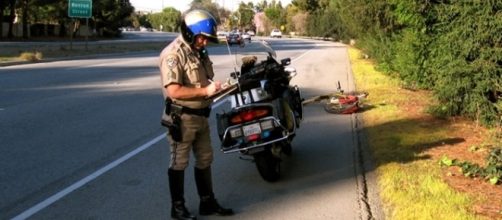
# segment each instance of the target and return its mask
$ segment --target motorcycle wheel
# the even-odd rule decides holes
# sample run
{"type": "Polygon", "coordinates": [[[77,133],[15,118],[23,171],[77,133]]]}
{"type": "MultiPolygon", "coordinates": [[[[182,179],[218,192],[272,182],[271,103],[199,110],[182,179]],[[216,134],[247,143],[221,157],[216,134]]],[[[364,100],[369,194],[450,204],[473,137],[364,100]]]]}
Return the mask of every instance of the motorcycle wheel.
{"type": "Polygon", "coordinates": [[[269,182],[274,182],[278,180],[280,176],[280,159],[274,156],[270,150],[270,149],[263,151],[253,155],[255,160],[256,166],[260,174],[263,179],[269,182]]]}
{"type": "MultiPolygon", "coordinates": [[[[292,98],[293,107],[297,114],[298,114],[297,117],[301,120],[303,117],[303,104],[302,106],[303,99],[301,96],[301,94],[299,88],[296,86],[295,86],[291,89],[293,97],[292,98]]],[[[298,124],[299,126],[299,123],[298,124]]]]}

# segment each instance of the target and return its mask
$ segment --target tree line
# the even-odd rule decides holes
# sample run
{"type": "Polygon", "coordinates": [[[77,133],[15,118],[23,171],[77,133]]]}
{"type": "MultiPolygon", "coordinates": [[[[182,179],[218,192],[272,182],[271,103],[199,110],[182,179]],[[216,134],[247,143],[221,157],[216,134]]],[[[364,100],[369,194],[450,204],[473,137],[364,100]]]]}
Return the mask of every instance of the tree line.
{"type": "MultiPolygon", "coordinates": [[[[233,12],[218,4],[210,0],[193,0],[190,4],[190,9],[203,9],[209,11],[215,18],[219,25],[219,29],[229,31],[234,29],[245,30],[252,30],[256,31],[257,27],[254,20],[256,14],[262,13],[264,15],[260,19],[263,26],[263,34],[267,33],[272,29],[287,25],[286,16],[287,12],[287,8],[283,7],[280,1],[272,0],[271,1],[263,0],[256,4],[249,2],[248,3],[240,2],[237,9],[233,12]]],[[[168,7],[157,13],[140,14],[138,13],[133,14],[131,25],[137,29],[139,26],[150,27],[158,30],[174,32],[178,30],[180,23],[181,12],[173,8],[168,7]]]]}
{"type": "MultiPolygon", "coordinates": [[[[31,37],[40,35],[44,35],[64,37],[70,34],[74,34],[83,23],[85,19],[68,17],[68,0],[0,0],[0,17],[1,21],[9,24],[6,38],[10,39],[14,38],[14,29],[15,23],[22,23],[22,38],[26,39],[30,37],[27,33],[31,33],[31,37]],[[57,33],[54,32],[57,28],[57,33]]],[[[89,20],[89,27],[96,32],[94,34],[100,37],[116,37],[120,35],[119,27],[121,27],[129,21],[129,18],[134,9],[128,0],[92,0],[92,16],[89,20]]],[[[3,25],[0,25],[0,33],[4,32],[3,25]]],[[[0,40],[4,35],[0,34],[0,40]]]]}
{"type": "MultiPolygon", "coordinates": [[[[0,33],[7,32],[6,39],[15,39],[14,28],[16,23],[22,24],[22,38],[26,39],[30,37],[45,36],[55,36],[64,37],[77,32],[86,19],[79,18],[69,18],[68,13],[68,6],[69,0],[0,0],[0,20],[4,23],[8,23],[7,30],[3,30],[4,26],[0,24],[0,33]]],[[[140,26],[165,31],[177,31],[180,24],[181,12],[173,8],[165,8],[159,13],[137,12],[128,0],[92,0],[92,16],[89,20],[89,27],[97,37],[120,37],[120,27],[133,27],[138,30],[140,26]]],[[[264,21],[268,29],[287,24],[284,19],[285,11],[280,2],[275,0],[268,2],[264,0],[256,5],[252,3],[240,3],[239,7],[234,13],[210,0],[192,0],[190,9],[202,8],[211,12],[222,26],[229,28],[234,28],[252,30],[256,28],[253,22],[254,15],[262,11],[268,16],[264,16],[264,21]]],[[[5,37],[1,33],[0,39],[5,37]]]]}

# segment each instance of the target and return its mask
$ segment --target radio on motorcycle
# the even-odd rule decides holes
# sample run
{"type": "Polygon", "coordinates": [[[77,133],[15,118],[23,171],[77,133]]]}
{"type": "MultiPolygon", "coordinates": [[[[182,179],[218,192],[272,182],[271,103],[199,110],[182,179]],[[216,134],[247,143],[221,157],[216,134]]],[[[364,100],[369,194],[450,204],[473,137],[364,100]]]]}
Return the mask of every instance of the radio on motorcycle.
{"type": "Polygon", "coordinates": [[[224,153],[232,153],[236,152],[253,157],[260,175],[267,181],[275,181],[279,179],[280,161],[281,154],[291,154],[291,143],[300,124],[302,117],[302,100],[299,87],[290,85],[290,79],[296,75],[296,69],[287,66],[291,64],[291,58],[285,58],[278,62],[275,56],[275,52],[265,43],[254,43],[242,48],[237,48],[240,62],[240,71],[236,71],[230,74],[237,84],[237,88],[227,94],[231,106],[230,110],[216,115],[218,134],[222,144],[221,149],[224,153]]]}

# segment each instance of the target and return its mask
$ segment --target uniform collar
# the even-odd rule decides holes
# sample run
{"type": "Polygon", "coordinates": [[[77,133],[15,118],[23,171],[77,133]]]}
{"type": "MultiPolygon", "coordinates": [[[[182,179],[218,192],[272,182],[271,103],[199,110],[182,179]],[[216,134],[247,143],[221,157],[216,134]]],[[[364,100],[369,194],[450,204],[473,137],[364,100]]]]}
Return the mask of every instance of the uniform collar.
{"type": "Polygon", "coordinates": [[[199,51],[194,48],[186,41],[185,40],[180,34],[178,37],[181,47],[182,45],[186,50],[186,52],[193,54],[195,56],[200,59],[202,57],[200,53],[205,51],[207,49],[203,48],[199,51]]]}
{"type": "Polygon", "coordinates": [[[189,43],[185,41],[185,40],[180,34],[177,39],[180,45],[181,46],[187,49],[191,52],[193,51],[193,49],[189,43]]]}

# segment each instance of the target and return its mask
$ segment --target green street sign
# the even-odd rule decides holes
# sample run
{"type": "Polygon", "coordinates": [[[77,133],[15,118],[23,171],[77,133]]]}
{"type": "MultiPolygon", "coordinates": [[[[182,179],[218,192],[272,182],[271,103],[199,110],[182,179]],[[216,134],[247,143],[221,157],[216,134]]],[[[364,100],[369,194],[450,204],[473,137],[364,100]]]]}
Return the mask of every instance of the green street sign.
{"type": "Polygon", "coordinates": [[[92,16],[92,0],[69,0],[68,7],[68,16],[70,17],[89,18],[92,16]]]}

